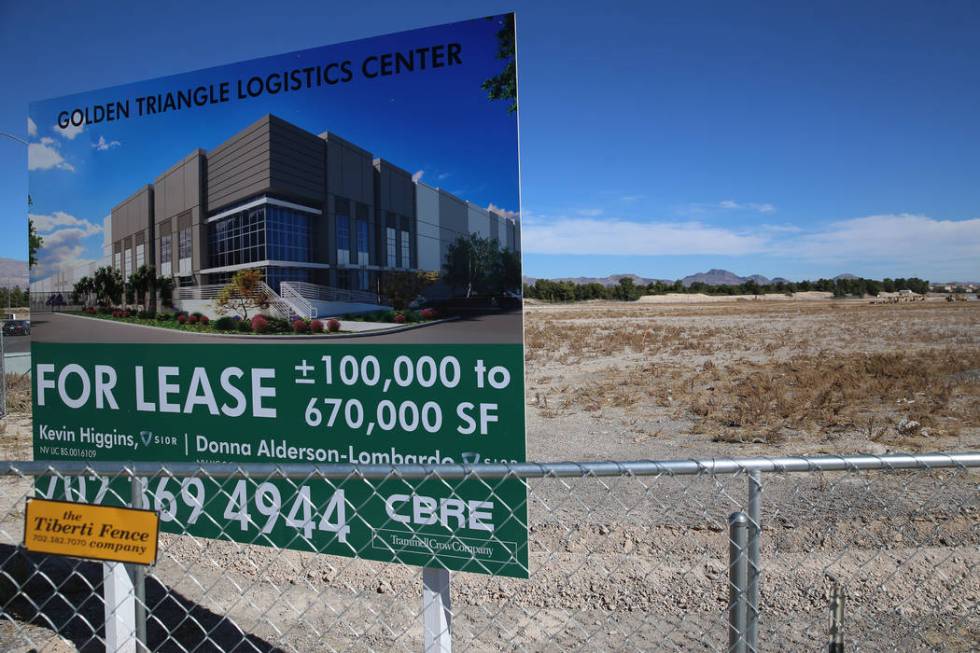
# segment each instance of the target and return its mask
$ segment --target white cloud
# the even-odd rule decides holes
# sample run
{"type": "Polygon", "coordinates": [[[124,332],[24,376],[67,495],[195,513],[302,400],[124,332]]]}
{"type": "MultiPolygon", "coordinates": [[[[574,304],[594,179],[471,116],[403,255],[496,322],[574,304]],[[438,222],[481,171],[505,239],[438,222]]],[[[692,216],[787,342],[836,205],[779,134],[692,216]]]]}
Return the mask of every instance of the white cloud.
{"type": "Polygon", "coordinates": [[[525,217],[522,236],[523,250],[529,253],[546,254],[676,256],[703,255],[765,257],[769,259],[790,259],[787,269],[805,261],[810,269],[820,269],[825,276],[848,271],[879,277],[918,276],[935,280],[957,279],[980,280],[980,218],[961,220],[941,220],[922,215],[890,214],[868,216],[830,222],[813,229],[791,224],[766,224],[735,228],[713,226],[698,222],[639,221],[569,217],[525,217]]]}
{"type": "Polygon", "coordinates": [[[83,241],[104,231],[102,226],[62,211],[57,211],[51,214],[28,214],[38,232],[43,237],[43,243],[37,254],[38,260],[36,267],[32,271],[33,278],[41,279],[58,272],[64,272],[90,262],[89,258],[83,256],[87,249],[83,241]]]}
{"type": "Polygon", "coordinates": [[[412,176],[413,183],[414,182],[419,182],[422,178],[424,174],[424,170],[417,170],[412,176]]]}
{"type": "Polygon", "coordinates": [[[28,169],[32,171],[37,170],[60,169],[70,171],[75,171],[74,167],[64,159],[58,150],[57,145],[52,139],[45,137],[38,143],[30,143],[28,147],[28,169]]]}
{"type": "Polygon", "coordinates": [[[442,181],[450,177],[452,173],[445,172],[437,175],[437,177],[436,177],[438,181],[442,181]]]}
{"type": "Polygon", "coordinates": [[[37,126],[35,122],[29,117],[27,119],[27,132],[29,137],[37,137],[37,126]]]}
{"type": "Polygon", "coordinates": [[[724,200],[718,203],[718,208],[740,210],[748,210],[763,213],[773,213],[776,209],[774,205],[770,203],[764,203],[748,202],[744,203],[731,200],[724,200]]]}
{"type": "Polygon", "coordinates": [[[644,255],[745,255],[764,251],[768,240],[763,236],[739,233],[732,230],[704,225],[698,222],[641,222],[616,219],[563,218],[525,222],[522,228],[522,245],[525,252],[544,254],[644,255]]]}
{"type": "Polygon", "coordinates": [[[584,208],[576,211],[577,214],[582,216],[589,217],[595,217],[599,216],[603,214],[603,209],[597,208],[584,208]]]}
{"type": "Polygon", "coordinates": [[[69,140],[74,140],[78,135],[84,131],[84,125],[75,126],[70,124],[63,128],[57,125],[52,126],[55,133],[69,140]]]}
{"type": "Polygon", "coordinates": [[[777,246],[778,253],[844,266],[852,263],[879,266],[890,266],[896,276],[918,273],[932,275],[957,272],[972,277],[980,277],[980,218],[961,220],[937,220],[924,215],[906,214],[887,214],[863,217],[830,223],[826,228],[787,239],[777,246]]]}
{"type": "Polygon", "coordinates": [[[518,220],[521,214],[517,211],[513,211],[509,210],[499,207],[492,203],[490,203],[486,210],[495,212],[505,217],[518,220]]]}
{"type": "Polygon", "coordinates": [[[86,231],[88,235],[102,232],[102,227],[96,224],[62,211],[57,211],[51,214],[28,214],[39,234],[49,233],[61,227],[79,227],[86,231]]]}
{"type": "Polygon", "coordinates": [[[113,147],[117,147],[122,144],[117,140],[106,141],[105,136],[100,136],[97,142],[92,144],[92,147],[100,151],[105,151],[110,149],[113,147]]]}

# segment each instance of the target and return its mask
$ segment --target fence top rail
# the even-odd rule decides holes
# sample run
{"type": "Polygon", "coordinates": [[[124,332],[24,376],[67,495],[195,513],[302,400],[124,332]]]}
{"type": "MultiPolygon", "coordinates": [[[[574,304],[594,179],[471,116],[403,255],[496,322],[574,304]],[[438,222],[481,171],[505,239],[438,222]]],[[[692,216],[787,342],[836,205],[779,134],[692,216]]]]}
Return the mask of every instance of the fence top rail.
{"type": "Polygon", "coordinates": [[[980,468],[980,452],[936,453],[919,454],[840,455],[688,459],[684,460],[489,464],[385,465],[328,464],[322,465],[259,463],[114,462],[42,461],[0,461],[0,476],[38,476],[45,475],[82,476],[86,474],[152,476],[161,474],[176,477],[201,476],[224,478],[245,476],[302,479],[313,477],[329,479],[362,478],[370,480],[397,478],[410,480],[434,477],[445,479],[477,478],[486,479],[512,478],[712,475],[756,472],[769,473],[871,470],[892,470],[960,468],[980,468]]]}

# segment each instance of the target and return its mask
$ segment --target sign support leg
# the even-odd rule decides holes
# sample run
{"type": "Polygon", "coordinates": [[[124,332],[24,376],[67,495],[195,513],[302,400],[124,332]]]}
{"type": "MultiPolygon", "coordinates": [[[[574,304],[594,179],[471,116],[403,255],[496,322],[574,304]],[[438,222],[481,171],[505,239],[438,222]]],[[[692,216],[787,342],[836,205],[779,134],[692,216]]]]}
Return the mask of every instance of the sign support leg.
{"type": "Polygon", "coordinates": [[[452,618],[450,598],[450,573],[447,569],[425,567],[422,571],[423,585],[422,601],[423,605],[424,653],[451,653],[452,648],[451,639],[451,624],[452,618]]]}
{"type": "Polygon", "coordinates": [[[135,595],[132,579],[124,563],[108,562],[103,564],[104,601],[105,617],[105,643],[107,652],[116,653],[137,653],[135,618],[135,595]]]}

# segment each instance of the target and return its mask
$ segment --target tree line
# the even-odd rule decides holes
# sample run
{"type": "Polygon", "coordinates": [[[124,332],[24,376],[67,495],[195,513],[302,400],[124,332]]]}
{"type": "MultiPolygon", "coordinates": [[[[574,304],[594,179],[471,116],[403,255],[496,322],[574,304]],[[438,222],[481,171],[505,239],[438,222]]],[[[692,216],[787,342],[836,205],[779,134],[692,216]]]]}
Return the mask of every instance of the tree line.
{"type": "Polygon", "coordinates": [[[29,300],[28,290],[18,287],[12,287],[8,288],[0,288],[0,307],[24,307],[28,306],[29,300]]]}
{"type": "Polygon", "coordinates": [[[896,292],[905,288],[921,295],[929,291],[929,281],[918,278],[887,278],[880,280],[861,278],[847,278],[807,280],[797,282],[781,281],[761,285],[753,280],[733,285],[711,285],[701,282],[694,282],[686,287],[681,281],[667,282],[658,280],[648,284],[637,284],[632,278],[624,277],[615,285],[608,286],[595,282],[581,284],[569,281],[536,280],[534,284],[524,284],[524,296],[528,298],[559,302],[569,302],[599,299],[627,301],[634,301],[644,295],[663,295],[669,293],[720,295],[742,295],[783,294],[812,291],[830,292],[835,297],[862,297],[867,295],[876,296],[883,292],[896,292]]]}
{"type": "Polygon", "coordinates": [[[165,305],[169,304],[174,282],[171,277],[158,277],[153,266],[143,265],[125,279],[119,271],[109,266],[98,268],[91,277],[85,276],[75,283],[71,295],[71,303],[76,304],[89,304],[93,302],[101,306],[109,306],[122,304],[124,299],[126,304],[138,304],[148,309],[155,309],[156,292],[160,291],[165,305]]]}

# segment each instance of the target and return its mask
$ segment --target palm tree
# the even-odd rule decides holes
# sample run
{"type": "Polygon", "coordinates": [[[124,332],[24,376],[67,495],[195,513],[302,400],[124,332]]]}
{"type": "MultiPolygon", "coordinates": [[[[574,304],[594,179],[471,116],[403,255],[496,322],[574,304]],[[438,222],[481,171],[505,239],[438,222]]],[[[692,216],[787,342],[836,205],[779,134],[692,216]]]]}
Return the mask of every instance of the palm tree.
{"type": "Polygon", "coordinates": [[[142,265],[134,273],[129,276],[128,283],[130,288],[134,293],[136,302],[145,309],[151,308],[155,308],[156,273],[152,266],[142,265]]]}

